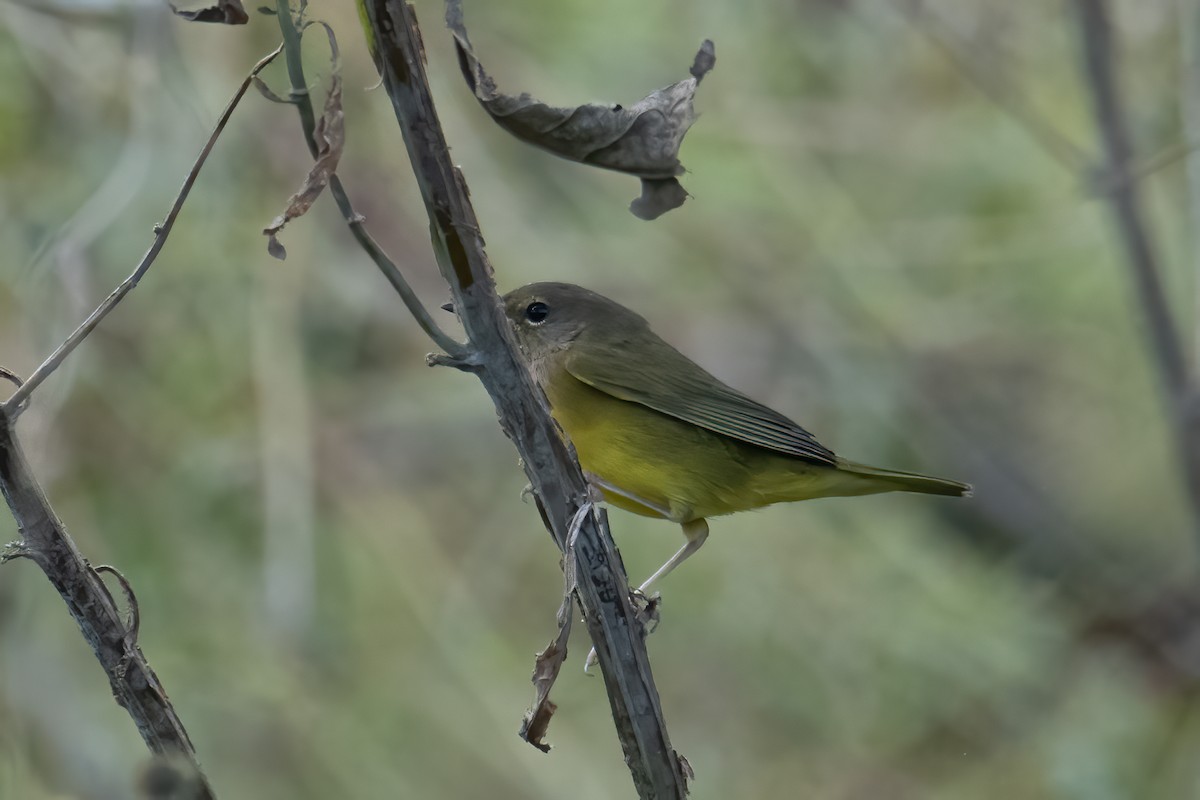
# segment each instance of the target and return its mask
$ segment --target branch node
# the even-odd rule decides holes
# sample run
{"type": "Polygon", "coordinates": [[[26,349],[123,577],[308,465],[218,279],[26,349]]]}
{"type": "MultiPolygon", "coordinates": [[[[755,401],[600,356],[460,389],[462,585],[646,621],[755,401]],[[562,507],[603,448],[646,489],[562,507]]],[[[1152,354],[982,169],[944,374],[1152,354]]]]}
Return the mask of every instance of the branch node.
{"type": "Polygon", "coordinates": [[[0,565],[22,558],[27,558],[31,560],[37,561],[37,556],[34,550],[27,544],[23,541],[18,540],[6,544],[0,551],[0,565]]]}
{"type": "Polygon", "coordinates": [[[439,366],[450,367],[467,372],[476,373],[482,371],[484,365],[483,360],[478,351],[471,350],[459,355],[434,353],[426,355],[426,365],[432,367],[439,366]]]}

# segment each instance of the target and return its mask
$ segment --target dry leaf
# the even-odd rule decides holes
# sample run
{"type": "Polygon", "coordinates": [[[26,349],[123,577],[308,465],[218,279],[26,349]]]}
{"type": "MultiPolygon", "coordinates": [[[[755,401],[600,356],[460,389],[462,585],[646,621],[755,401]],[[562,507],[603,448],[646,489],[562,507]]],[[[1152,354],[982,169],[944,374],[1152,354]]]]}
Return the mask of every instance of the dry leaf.
{"type": "MultiPolygon", "coordinates": [[[[543,752],[549,752],[551,746],[543,741],[550,721],[558,706],[549,699],[549,693],[559,674],[567,656],[567,646],[575,608],[574,597],[577,578],[577,563],[574,549],[576,539],[586,518],[593,513],[594,507],[591,502],[582,504],[571,521],[563,559],[564,585],[563,598],[556,616],[558,627],[557,635],[543,651],[537,654],[532,680],[535,687],[535,702],[524,716],[519,733],[520,737],[543,752]]],[[[539,500],[539,510],[544,513],[539,500]]]]}
{"type": "Polygon", "coordinates": [[[567,655],[567,644],[571,627],[574,605],[572,593],[574,589],[573,576],[569,576],[566,592],[557,616],[559,627],[558,634],[543,651],[537,654],[532,680],[535,687],[535,701],[525,715],[518,733],[522,739],[544,752],[549,752],[551,746],[544,741],[549,723],[558,706],[549,699],[549,693],[559,674],[567,655]]]}
{"type": "Polygon", "coordinates": [[[201,9],[190,11],[181,10],[172,5],[171,9],[174,14],[188,21],[218,23],[232,25],[238,25],[247,24],[249,17],[239,0],[218,0],[216,5],[201,9]]]}
{"type": "Polygon", "coordinates": [[[695,773],[689,762],[683,755],[676,752],[675,755],[680,775],[683,781],[683,785],[685,793],[689,791],[691,784],[695,778],[695,773]]]}
{"type": "Polygon", "coordinates": [[[342,106],[342,83],[337,47],[332,30],[325,26],[332,49],[332,68],[331,83],[321,118],[316,123],[314,137],[318,145],[317,158],[299,190],[290,197],[285,211],[275,218],[262,232],[268,236],[268,251],[272,256],[281,260],[286,259],[286,251],[276,236],[289,221],[306,213],[325,188],[335,172],[344,147],[344,114],[342,106]]]}
{"type": "Polygon", "coordinates": [[[695,119],[693,97],[700,80],[715,64],[714,44],[706,39],[698,52],[688,78],[654,92],[631,106],[587,104],[571,108],[549,106],[526,93],[516,96],[501,93],[474,54],[464,24],[460,0],[447,0],[447,24],[454,37],[463,75],[482,106],[500,126],[522,140],[573,161],[632,174],[643,179],[643,194],[631,204],[631,211],[641,219],[651,220],[682,204],[688,195],[675,178],[685,172],[677,154],[683,138],[695,119]]]}

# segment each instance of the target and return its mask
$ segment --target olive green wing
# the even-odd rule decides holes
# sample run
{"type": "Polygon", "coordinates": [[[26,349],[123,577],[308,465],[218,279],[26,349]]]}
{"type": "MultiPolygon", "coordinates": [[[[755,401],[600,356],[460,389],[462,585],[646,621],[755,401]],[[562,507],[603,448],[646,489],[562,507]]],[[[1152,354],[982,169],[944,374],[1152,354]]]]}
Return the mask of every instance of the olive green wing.
{"type": "Polygon", "coordinates": [[[572,348],[566,362],[567,371],[580,381],[621,400],[635,402],[661,413],[736,440],[823,465],[838,466],[835,454],[819,443],[813,435],[785,416],[755,401],[726,385],[649,331],[643,331],[636,340],[610,340],[602,346],[572,348]]]}

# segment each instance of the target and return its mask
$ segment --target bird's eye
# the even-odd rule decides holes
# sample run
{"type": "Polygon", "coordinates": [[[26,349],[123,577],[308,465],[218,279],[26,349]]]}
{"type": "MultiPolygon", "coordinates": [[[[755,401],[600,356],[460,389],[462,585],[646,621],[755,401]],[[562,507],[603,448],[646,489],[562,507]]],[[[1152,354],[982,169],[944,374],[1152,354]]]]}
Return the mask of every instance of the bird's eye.
{"type": "Polygon", "coordinates": [[[539,301],[529,304],[525,310],[525,316],[528,321],[535,325],[540,324],[545,321],[549,313],[549,307],[544,303],[539,301]]]}

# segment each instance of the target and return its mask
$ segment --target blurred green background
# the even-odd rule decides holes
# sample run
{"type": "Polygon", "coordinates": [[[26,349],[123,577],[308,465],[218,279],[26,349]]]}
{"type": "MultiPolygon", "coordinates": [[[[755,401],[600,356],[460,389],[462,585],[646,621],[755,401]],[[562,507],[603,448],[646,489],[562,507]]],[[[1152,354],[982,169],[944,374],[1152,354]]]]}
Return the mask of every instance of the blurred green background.
{"type": "MultiPolygon", "coordinates": [[[[594,100],[626,103],[684,76],[700,39],[713,37],[719,60],[696,97],[700,118],[683,145],[689,203],[651,224],[627,213],[636,180],[574,165],[523,146],[490,123],[462,82],[437,1],[418,0],[433,87],[454,156],[465,172],[502,290],[540,279],[574,280],[627,303],[714,374],[797,419],[839,453],[868,462],[973,481],[977,496],[964,501],[904,495],[818,501],[719,519],[703,552],[663,583],[662,625],[648,642],[673,742],[696,769],[695,798],[1183,798],[1198,792],[1200,633],[1194,532],[1130,282],[1103,203],[1087,192],[1088,159],[1066,165],[980,87],[986,83],[1088,153],[1096,152],[1072,17],[1066,4],[940,0],[914,16],[911,3],[859,0],[465,3],[476,52],[503,87],[562,104],[594,100]]],[[[141,645],[177,706],[220,798],[615,798],[632,796],[601,681],[580,672],[587,634],[577,626],[544,756],[516,738],[534,655],[551,638],[561,585],[557,551],[520,492],[525,479],[477,380],[423,365],[430,345],[350,237],[327,196],[283,233],[287,262],[270,259],[261,233],[310,166],[294,111],[250,94],[219,142],[160,259],[141,285],[35,396],[18,430],[53,503],[87,557],[122,569],[141,601],[141,645]]],[[[133,268],[225,102],[251,65],[279,40],[274,18],[257,15],[242,29],[184,23],[157,4],[0,0],[0,363],[25,375],[133,268]]],[[[147,754],[60,600],[30,562],[0,568],[0,798],[127,798],[147,754]]],[[[447,298],[431,256],[424,210],[350,3],[309,5],[339,33],[344,59],[347,147],[339,171],[368,226],[431,306],[447,298]]],[[[1181,142],[1191,3],[1122,0],[1115,9],[1132,128],[1144,156],[1181,142]]],[[[1185,331],[1194,328],[1194,245],[1185,160],[1143,180],[1169,294],[1185,331]]],[[[613,529],[632,580],[640,580],[682,543],[678,527],[613,511],[613,529]]],[[[330,74],[323,35],[306,38],[308,73],[319,98],[330,74]]],[[[282,94],[282,64],[263,75],[282,94]]],[[[0,542],[18,535],[4,514],[0,542]]]]}

